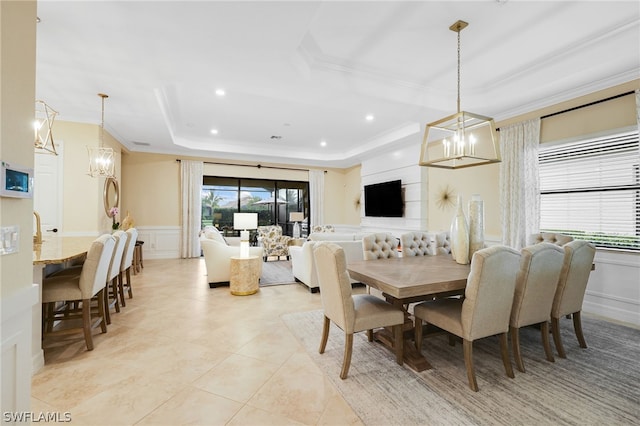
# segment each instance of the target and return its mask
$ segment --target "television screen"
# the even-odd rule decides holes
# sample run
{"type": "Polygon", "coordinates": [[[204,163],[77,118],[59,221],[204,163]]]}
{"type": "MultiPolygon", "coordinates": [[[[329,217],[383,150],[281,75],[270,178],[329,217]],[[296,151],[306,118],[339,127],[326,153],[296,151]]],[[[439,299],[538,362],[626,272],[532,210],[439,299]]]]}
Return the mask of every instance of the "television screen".
{"type": "Polygon", "coordinates": [[[376,217],[402,217],[404,208],[402,193],[401,180],[396,180],[370,185],[365,185],[364,190],[365,216],[376,217]]]}

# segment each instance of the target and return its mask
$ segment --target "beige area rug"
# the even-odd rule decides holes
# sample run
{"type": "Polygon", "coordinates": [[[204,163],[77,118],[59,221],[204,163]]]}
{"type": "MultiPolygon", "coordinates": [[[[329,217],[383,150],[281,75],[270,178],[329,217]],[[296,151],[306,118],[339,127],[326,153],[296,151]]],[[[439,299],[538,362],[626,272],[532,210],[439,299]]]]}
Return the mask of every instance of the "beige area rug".
{"type": "Polygon", "coordinates": [[[377,343],[368,343],[365,332],[356,334],[350,371],[346,381],[339,378],[343,354],[344,333],[333,324],[325,353],[321,356],[318,351],[322,325],[322,311],[287,314],[283,319],[311,356],[366,425],[640,425],[640,330],[630,328],[591,318],[583,318],[583,328],[589,348],[579,349],[570,320],[562,320],[562,333],[568,358],[551,363],[546,361],[537,329],[521,329],[521,341],[526,373],[515,370],[515,380],[506,377],[499,353],[499,341],[494,336],[474,343],[474,359],[479,392],[472,392],[468,386],[461,345],[449,346],[445,335],[425,339],[423,349],[434,368],[420,373],[396,364],[392,353],[377,343]]]}
{"type": "Polygon", "coordinates": [[[289,284],[295,283],[295,279],[292,272],[291,266],[291,262],[287,260],[279,260],[275,261],[271,261],[263,262],[262,273],[260,279],[260,286],[267,286],[289,284]]]}

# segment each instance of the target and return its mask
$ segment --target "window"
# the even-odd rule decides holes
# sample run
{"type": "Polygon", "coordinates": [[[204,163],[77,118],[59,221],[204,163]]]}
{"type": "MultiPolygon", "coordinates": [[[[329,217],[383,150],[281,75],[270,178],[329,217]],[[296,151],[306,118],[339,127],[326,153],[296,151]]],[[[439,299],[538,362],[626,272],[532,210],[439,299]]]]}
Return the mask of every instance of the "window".
{"type": "MultiPolygon", "coordinates": [[[[204,176],[202,194],[202,226],[213,225],[223,232],[225,236],[235,236],[239,232],[233,229],[233,213],[239,212],[250,213],[258,213],[258,226],[277,224],[281,226],[285,235],[292,235],[293,223],[289,221],[290,212],[303,212],[308,222],[309,212],[309,199],[308,182],[284,181],[204,176]]],[[[307,227],[307,223],[302,223],[303,230],[307,227]]]]}
{"type": "Polygon", "coordinates": [[[613,248],[640,251],[640,151],[638,131],[634,130],[607,136],[548,146],[542,145],[539,152],[541,201],[540,208],[540,227],[542,231],[564,233],[578,239],[590,241],[599,247],[613,248]]]}

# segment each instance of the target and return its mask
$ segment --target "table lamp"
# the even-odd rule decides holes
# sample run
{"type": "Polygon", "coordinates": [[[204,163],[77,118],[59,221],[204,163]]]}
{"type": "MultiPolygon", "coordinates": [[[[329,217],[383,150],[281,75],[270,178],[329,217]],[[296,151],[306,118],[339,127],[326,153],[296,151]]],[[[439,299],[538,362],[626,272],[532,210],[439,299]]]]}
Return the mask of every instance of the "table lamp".
{"type": "Polygon", "coordinates": [[[249,229],[257,229],[258,217],[257,213],[234,213],[234,220],[233,225],[235,230],[240,230],[240,257],[245,258],[249,257],[249,229]]]}
{"type": "Polygon", "coordinates": [[[294,222],[293,231],[293,237],[296,238],[300,238],[300,226],[299,222],[300,222],[304,220],[304,213],[302,212],[291,212],[290,215],[290,221],[294,222]]]}

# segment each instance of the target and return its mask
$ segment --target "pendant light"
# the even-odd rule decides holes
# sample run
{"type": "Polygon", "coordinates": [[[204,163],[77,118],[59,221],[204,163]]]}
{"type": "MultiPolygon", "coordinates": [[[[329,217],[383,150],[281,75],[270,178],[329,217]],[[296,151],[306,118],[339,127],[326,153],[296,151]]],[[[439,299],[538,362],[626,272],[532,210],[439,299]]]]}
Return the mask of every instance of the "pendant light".
{"type": "Polygon", "coordinates": [[[87,148],[89,157],[89,167],[88,174],[92,177],[104,177],[106,178],[115,176],[115,153],[113,149],[109,147],[104,147],[104,103],[108,95],[100,93],[97,95],[101,97],[102,109],[101,122],[99,134],[99,146],[97,147],[88,146],[87,148]]]}
{"type": "Polygon", "coordinates": [[[54,120],[58,113],[42,100],[35,100],[34,136],[34,144],[36,152],[46,153],[58,155],[56,149],[53,137],[52,129],[54,120]]]}
{"type": "Polygon", "coordinates": [[[431,123],[426,126],[421,149],[420,166],[454,169],[497,163],[501,161],[497,134],[494,119],[485,116],[460,110],[460,32],[468,26],[467,22],[459,20],[448,28],[458,34],[457,39],[457,113],[431,123]],[[432,152],[438,152],[443,155],[436,155],[436,159],[429,159],[429,144],[439,143],[441,148],[437,147],[431,148],[432,152]]]}

